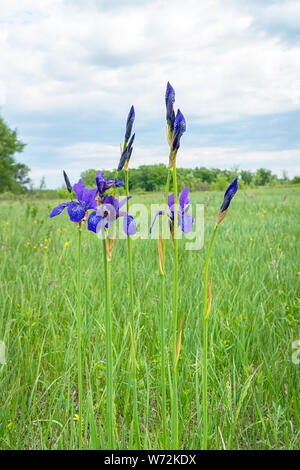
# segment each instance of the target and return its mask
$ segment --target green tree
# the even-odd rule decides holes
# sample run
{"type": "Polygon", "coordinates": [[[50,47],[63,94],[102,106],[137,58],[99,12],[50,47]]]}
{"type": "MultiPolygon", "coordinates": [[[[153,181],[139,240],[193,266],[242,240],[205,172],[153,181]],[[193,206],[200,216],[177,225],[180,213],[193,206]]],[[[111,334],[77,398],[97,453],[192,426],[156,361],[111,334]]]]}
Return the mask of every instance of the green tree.
{"type": "Polygon", "coordinates": [[[257,170],[255,174],[255,185],[260,186],[264,186],[272,183],[276,178],[276,176],[272,174],[271,170],[265,169],[266,168],[261,168],[257,170]]]}
{"type": "Polygon", "coordinates": [[[246,185],[250,185],[253,180],[253,175],[251,171],[247,170],[241,170],[240,175],[240,176],[242,180],[246,185]]]}
{"type": "Polygon", "coordinates": [[[217,177],[221,172],[221,170],[219,169],[213,168],[209,169],[204,167],[199,168],[197,166],[194,171],[194,174],[196,178],[202,182],[211,183],[216,181],[217,177]]]}
{"type": "Polygon", "coordinates": [[[98,171],[93,169],[89,169],[81,173],[80,177],[81,177],[84,183],[87,187],[92,187],[94,188],[96,184],[95,180],[97,172],[98,171]]]}
{"type": "Polygon", "coordinates": [[[21,192],[29,182],[28,173],[29,169],[26,165],[16,162],[13,156],[15,153],[23,151],[25,144],[17,139],[17,130],[11,130],[1,116],[0,119],[0,192],[8,191],[17,192],[21,192]]]}
{"type": "Polygon", "coordinates": [[[228,185],[228,180],[226,176],[220,174],[219,176],[218,174],[216,181],[212,183],[212,186],[213,190],[219,190],[223,191],[227,189],[228,185]]]}

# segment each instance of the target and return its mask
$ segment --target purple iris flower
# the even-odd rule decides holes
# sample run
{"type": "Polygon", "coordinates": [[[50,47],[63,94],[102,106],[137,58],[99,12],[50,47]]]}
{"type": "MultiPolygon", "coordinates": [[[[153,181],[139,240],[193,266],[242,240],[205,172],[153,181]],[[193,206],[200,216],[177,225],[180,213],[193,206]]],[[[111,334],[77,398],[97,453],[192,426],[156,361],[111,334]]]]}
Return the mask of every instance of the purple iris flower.
{"type": "Polygon", "coordinates": [[[183,134],[186,130],[186,122],[184,117],[180,110],[178,109],[175,119],[174,126],[174,131],[172,149],[173,151],[177,151],[179,149],[180,145],[180,139],[183,134]]]}
{"type": "Polygon", "coordinates": [[[133,125],[135,118],[135,113],[134,106],[131,106],[128,116],[126,126],[125,137],[125,141],[126,143],[129,139],[131,135],[133,125]]]}
{"type": "MultiPolygon", "coordinates": [[[[184,233],[188,233],[192,231],[192,227],[194,220],[193,216],[188,213],[190,200],[189,197],[189,188],[187,187],[183,189],[183,190],[180,196],[179,202],[178,215],[178,223],[184,233]]],[[[171,229],[172,230],[174,223],[174,194],[168,195],[168,207],[169,211],[168,215],[171,229]]],[[[156,214],[151,225],[150,229],[150,233],[152,233],[152,229],[158,215],[164,215],[164,210],[159,210],[156,214]]]]}
{"type": "Polygon", "coordinates": [[[56,216],[62,213],[65,208],[68,207],[68,213],[71,221],[78,223],[82,221],[86,217],[86,212],[90,209],[96,209],[97,205],[95,198],[98,189],[89,189],[85,187],[83,181],[80,179],[78,183],[74,185],[73,189],[74,189],[77,199],[77,201],[71,201],[67,203],[63,203],[59,205],[53,209],[49,216],[51,218],[56,216]]]}
{"type": "Polygon", "coordinates": [[[221,206],[217,220],[217,224],[221,223],[224,218],[225,217],[231,201],[238,189],[238,182],[236,177],[235,180],[230,184],[225,192],[223,202],[221,206]]]}
{"type": "Polygon", "coordinates": [[[166,107],[166,118],[167,122],[170,126],[170,130],[173,131],[174,127],[175,114],[173,109],[173,105],[175,101],[175,91],[173,87],[171,86],[169,82],[168,81],[167,85],[165,97],[166,107]]]}
{"type": "Polygon", "coordinates": [[[103,171],[99,171],[96,175],[96,183],[98,191],[101,199],[104,195],[104,193],[114,186],[119,187],[124,186],[124,182],[116,178],[112,180],[108,180],[108,178],[104,176],[104,175],[103,171]]]}
{"type": "Polygon", "coordinates": [[[93,211],[90,215],[88,219],[88,230],[98,233],[104,225],[104,229],[108,229],[119,217],[124,216],[124,222],[123,226],[125,234],[128,236],[134,235],[136,232],[136,225],[133,217],[125,211],[120,211],[120,210],[131,196],[124,199],[119,203],[117,199],[112,196],[105,196],[101,204],[96,211],[93,211]]]}
{"type": "Polygon", "coordinates": [[[126,163],[127,161],[127,167],[132,153],[133,148],[132,146],[135,138],[135,134],[133,134],[128,144],[122,153],[119,163],[118,167],[118,171],[121,171],[126,163]]]}

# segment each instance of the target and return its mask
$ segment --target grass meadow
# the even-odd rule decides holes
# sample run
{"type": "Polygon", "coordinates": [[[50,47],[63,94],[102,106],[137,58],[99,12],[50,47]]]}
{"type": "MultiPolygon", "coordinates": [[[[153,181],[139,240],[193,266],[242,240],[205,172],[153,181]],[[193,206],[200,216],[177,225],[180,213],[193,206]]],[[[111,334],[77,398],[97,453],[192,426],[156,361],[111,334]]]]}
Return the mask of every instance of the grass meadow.
{"type": "MultiPolygon", "coordinates": [[[[299,297],[300,265],[299,246],[300,188],[277,188],[238,191],[225,220],[220,226],[213,249],[209,270],[214,287],[209,325],[208,401],[209,419],[209,449],[299,449],[300,419],[299,381],[300,365],[292,362],[292,342],[300,339],[299,297]]],[[[0,202],[0,339],[6,344],[6,364],[0,365],[0,449],[78,449],[78,408],[76,303],[77,230],[66,213],[53,219],[48,217],[55,202],[19,202],[0,202]]],[[[223,196],[223,192],[191,193],[191,201],[205,204],[205,245],[200,251],[185,251],[185,240],[179,241],[179,297],[178,322],[184,316],[181,348],[178,366],[179,411],[179,444],[181,449],[201,449],[203,418],[201,391],[202,357],[203,274],[207,247],[223,196]]],[[[132,243],[135,299],[135,349],[137,365],[137,393],[141,446],[146,449],[162,449],[161,422],[159,308],[160,282],[158,267],[157,240],[137,239],[132,243]]],[[[106,447],[105,352],[104,318],[105,304],[103,255],[101,241],[84,227],[82,234],[81,285],[84,387],[83,420],[83,447],[87,449],[102,449],[106,447]]],[[[126,240],[116,240],[112,260],[112,298],[116,444],[119,449],[135,449],[136,441],[132,405],[133,395],[129,322],[130,307],[126,240]]],[[[171,350],[173,294],[173,248],[170,240],[167,244],[166,271],[166,338],[171,350]]],[[[163,194],[135,195],[131,202],[158,203],[163,202],[163,194]]],[[[169,410],[170,387],[167,380],[167,397],[169,410]]]]}

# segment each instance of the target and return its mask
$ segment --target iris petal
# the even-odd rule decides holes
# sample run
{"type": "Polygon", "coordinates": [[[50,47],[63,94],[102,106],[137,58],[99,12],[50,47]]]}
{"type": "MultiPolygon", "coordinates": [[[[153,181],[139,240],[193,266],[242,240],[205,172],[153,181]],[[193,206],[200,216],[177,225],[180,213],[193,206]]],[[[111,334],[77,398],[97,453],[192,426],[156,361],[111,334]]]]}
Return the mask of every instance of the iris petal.
{"type": "Polygon", "coordinates": [[[153,227],[157,217],[160,215],[163,215],[164,214],[164,210],[158,210],[153,220],[149,231],[151,235],[153,227]]]}
{"type": "Polygon", "coordinates": [[[181,137],[186,130],[186,122],[184,117],[180,110],[178,109],[175,119],[174,126],[174,132],[173,143],[172,147],[173,151],[177,151],[179,149],[180,145],[180,141],[181,137]]]}
{"type": "Polygon", "coordinates": [[[68,209],[68,213],[71,221],[74,222],[79,223],[85,216],[86,209],[84,204],[83,206],[83,204],[73,201],[69,203],[68,209]]]}
{"type": "Polygon", "coordinates": [[[97,189],[90,189],[86,188],[81,178],[78,183],[75,184],[73,188],[76,194],[77,200],[80,204],[85,204],[87,210],[90,209],[94,209],[98,206],[95,200],[97,189]]]}
{"type": "Polygon", "coordinates": [[[123,221],[124,232],[129,236],[131,236],[135,234],[137,230],[136,228],[136,224],[133,217],[129,214],[126,212],[124,215],[124,223],[123,221]]]}
{"type": "Polygon", "coordinates": [[[189,188],[187,187],[185,188],[184,188],[181,194],[180,199],[180,207],[183,211],[184,209],[184,207],[189,204],[190,200],[189,199],[189,188]]]}
{"type": "Polygon", "coordinates": [[[97,233],[101,230],[102,224],[103,219],[101,215],[97,215],[96,211],[93,211],[90,215],[88,219],[88,227],[87,225],[88,230],[92,231],[96,233],[97,233]]]}
{"type": "Polygon", "coordinates": [[[169,82],[168,81],[167,85],[165,97],[166,107],[166,118],[168,123],[171,124],[172,120],[173,110],[173,105],[175,101],[175,91],[173,87],[171,86],[169,82]]]}
{"type": "Polygon", "coordinates": [[[95,199],[97,191],[97,189],[85,189],[84,200],[83,202],[85,202],[87,211],[88,210],[91,209],[96,209],[97,207],[97,203],[95,199]]]}
{"type": "Polygon", "coordinates": [[[126,197],[119,202],[119,210],[122,206],[123,207],[127,200],[128,200],[132,198],[132,196],[127,196],[129,197],[126,197]]]}
{"type": "Polygon", "coordinates": [[[83,192],[85,188],[84,184],[81,178],[73,187],[75,193],[78,201],[80,201],[82,200],[83,192]]]}
{"type": "Polygon", "coordinates": [[[56,216],[62,213],[65,208],[66,207],[70,204],[68,203],[62,203],[60,204],[52,210],[49,216],[51,218],[56,216]]]}
{"type": "Polygon", "coordinates": [[[101,195],[102,195],[104,191],[104,187],[107,180],[108,179],[104,177],[104,175],[103,171],[99,171],[96,175],[96,183],[98,190],[100,194],[101,195]]]}
{"type": "Polygon", "coordinates": [[[105,196],[102,203],[101,208],[102,206],[103,210],[108,212],[108,218],[111,222],[112,221],[116,220],[119,216],[119,203],[117,199],[112,196],[105,196]]]}
{"type": "Polygon", "coordinates": [[[194,220],[193,216],[191,214],[184,212],[182,212],[178,214],[178,222],[181,228],[184,233],[188,233],[192,231],[192,227],[194,220]]]}
{"type": "Polygon", "coordinates": [[[174,204],[174,194],[172,194],[168,196],[168,205],[171,211],[171,208],[173,208],[174,204]]]}

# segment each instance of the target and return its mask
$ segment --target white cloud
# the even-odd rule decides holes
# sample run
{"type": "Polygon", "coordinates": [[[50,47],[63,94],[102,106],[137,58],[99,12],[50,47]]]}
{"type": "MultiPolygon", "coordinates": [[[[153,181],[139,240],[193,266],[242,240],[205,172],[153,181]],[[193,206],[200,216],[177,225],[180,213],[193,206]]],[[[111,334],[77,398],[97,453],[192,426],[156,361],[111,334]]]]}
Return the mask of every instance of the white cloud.
{"type": "MultiPolygon", "coordinates": [[[[7,46],[0,53],[3,59],[0,78],[6,82],[7,106],[16,111],[53,112],[57,111],[88,112],[95,108],[118,115],[121,103],[130,104],[134,102],[140,110],[141,119],[161,116],[163,105],[162,99],[166,82],[169,78],[177,90],[178,103],[188,115],[202,119],[225,120],[247,115],[289,111],[299,108],[300,45],[288,48],[275,37],[270,37],[254,28],[256,20],[255,16],[240,9],[238,1],[209,0],[202,2],[195,0],[173,0],[171,5],[168,0],[157,0],[132,6],[128,2],[122,3],[119,9],[101,11],[91,2],[65,3],[61,0],[45,0],[39,3],[28,0],[6,2],[1,0],[1,13],[7,33],[7,46]]],[[[273,16],[278,17],[283,11],[290,19],[289,6],[284,9],[272,8],[273,16]]],[[[293,11],[300,7],[300,2],[295,1],[293,11]]]]}
{"type": "MultiPolygon", "coordinates": [[[[11,117],[23,116],[19,119],[27,124],[24,132],[31,136],[24,153],[36,184],[41,176],[45,175],[49,186],[55,187],[60,184],[59,172],[48,164],[47,160],[69,168],[70,177],[77,179],[82,171],[89,167],[114,168],[119,154],[118,146],[95,142],[78,142],[77,134],[71,137],[72,145],[50,144],[50,138],[43,140],[40,135],[46,136],[47,114],[52,115],[51,137],[56,133],[52,116],[84,117],[88,126],[90,116],[103,112],[103,119],[124,120],[124,112],[133,103],[136,109],[137,125],[141,126],[141,138],[149,122],[164,121],[164,96],[166,81],[170,81],[176,89],[176,105],[181,108],[196,133],[197,123],[223,122],[251,116],[300,110],[300,42],[288,43],[283,40],[281,32],[283,28],[300,29],[300,0],[279,2],[268,6],[263,2],[244,3],[238,0],[208,0],[204,3],[197,0],[154,0],[146,2],[120,2],[120,7],[101,9],[97,1],[29,0],[0,0],[0,104],[11,117]],[[40,158],[39,150],[47,159],[40,158]],[[32,114],[35,120],[30,127],[32,114]]],[[[278,173],[284,167],[293,175],[300,172],[297,168],[300,152],[296,149],[273,152],[246,152],[245,148],[214,146],[198,148],[182,147],[179,166],[218,166],[223,168],[238,165],[254,169],[260,166],[269,166],[278,173]]],[[[167,162],[167,149],[157,138],[150,148],[135,147],[133,165],[167,162]]],[[[57,128],[57,138],[62,139],[61,134],[57,128]]]]}
{"type": "Polygon", "coordinates": [[[300,7],[299,1],[291,0],[293,1],[282,1],[278,3],[272,4],[268,6],[263,5],[260,9],[260,15],[265,24],[272,25],[272,26],[282,28],[282,27],[295,28],[299,29],[300,7]]]}

